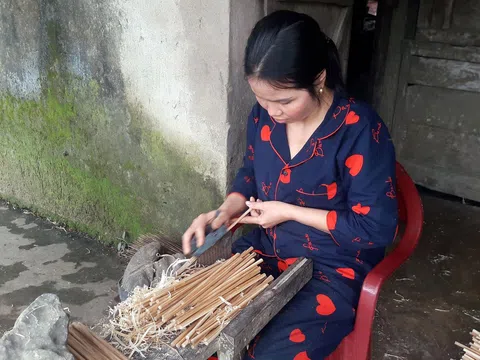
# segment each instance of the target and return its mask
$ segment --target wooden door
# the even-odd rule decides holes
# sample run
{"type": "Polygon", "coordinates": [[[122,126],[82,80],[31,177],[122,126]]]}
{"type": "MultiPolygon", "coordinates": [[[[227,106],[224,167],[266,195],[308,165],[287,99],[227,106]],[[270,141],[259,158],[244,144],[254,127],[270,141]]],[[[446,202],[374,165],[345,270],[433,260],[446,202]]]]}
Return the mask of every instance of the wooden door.
{"type": "Polygon", "coordinates": [[[313,17],[319,24],[322,30],[328,36],[334,41],[338,48],[342,64],[343,75],[346,79],[346,74],[350,41],[350,33],[351,29],[353,4],[354,0],[265,0],[265,13],[267,14],[276,10],[285,9],[305,13],[313,17]]]}
{"type": "Polygon", "coordinates": [[[416,25],[416,30],[413,39],[405,41],[399,75],[399,84],[395,104],[393,128],[393,137],[396,145],[398,160],[404,164],[407,170],[417,183],[432,189],[470,199],[480,201],[480,117],[476,108],[480,102],[480,0],[421,0],[416,25]]]}

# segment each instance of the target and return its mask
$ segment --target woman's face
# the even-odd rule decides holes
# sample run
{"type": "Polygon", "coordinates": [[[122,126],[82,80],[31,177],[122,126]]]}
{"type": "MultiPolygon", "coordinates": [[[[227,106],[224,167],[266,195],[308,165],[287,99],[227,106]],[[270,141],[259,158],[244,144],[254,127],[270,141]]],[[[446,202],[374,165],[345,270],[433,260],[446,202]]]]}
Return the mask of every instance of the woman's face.
{"type": "Polygon", "coordinates": [[[318,100],[313,98],[307,90],[291,89],[279,89],[272,86],[271,84],[256,77],[248,78],[249,84],[259,103],[269,114],[276,121],[280,123],[291,123],[303,121],[313,114],[318,111],[319,105],[318,100]]]}

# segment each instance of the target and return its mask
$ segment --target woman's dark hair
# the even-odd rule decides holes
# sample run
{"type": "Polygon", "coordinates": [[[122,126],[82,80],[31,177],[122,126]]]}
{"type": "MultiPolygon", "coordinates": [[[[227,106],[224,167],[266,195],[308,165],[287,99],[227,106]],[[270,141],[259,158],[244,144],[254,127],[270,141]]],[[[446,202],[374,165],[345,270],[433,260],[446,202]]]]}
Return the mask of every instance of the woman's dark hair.
{"type": "Polygon", "coordinates": [[[244,70],[247,77],[254,76],[266,81],[279,88],[295,88],[308,90],[313,97],[318,98],[315,88],[315,81],[322,70],[326,69],[326,86],[338,92],[344,93],[344,86],[338,51],[333,41],[326,36],[321,30],[318,23],[308,15],[286,10],[281,10],[272,13],[263,18],[256,24],[249,37],[245,51],[244,70]]]}

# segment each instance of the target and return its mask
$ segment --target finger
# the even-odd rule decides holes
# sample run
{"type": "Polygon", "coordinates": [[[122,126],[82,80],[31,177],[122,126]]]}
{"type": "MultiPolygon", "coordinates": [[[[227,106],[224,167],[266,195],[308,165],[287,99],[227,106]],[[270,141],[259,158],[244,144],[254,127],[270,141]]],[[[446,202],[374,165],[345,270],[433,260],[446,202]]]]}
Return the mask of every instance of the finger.
{"type": "Polygon", "coordinates": [[[194,231],[191,225],[185,232],[182,237],[182,248],[185,255],[189,254],[191,251],[191,242],[194,232],[194,231]]]}
{"type": "Polygon", "coordinates": [[[263,211],[264,209],[264,203],[262,202],[253,202],[247,201],[246,204],[250,209],[263,211]]]}
{"type": "MultiPolygon", "coordinates": [[[[261,214],[262,213],[258,210],[254,210],[251,212],[255,215],[253,216],[260,216],[261,214]]],[[[257,203],[261,203],[263,201],[259,199],[256,200],[257,203]]]]}
{"type": "Polygon", "coordinates": [[[246,224],[255,224],[259,225],[260,223],[260,217],[251,216],[247,216],[245,217],[239,221],[239,223],[246,224]]]}
{"type": "Polygon", "coordinates": [[[199,248],[204,244],[205,240],[205,228],[203,227],[197,227],[195,231],[196,243],[197,248],[199,248]]]}
{"type": "Polygon", "coordinates": [[[230,217],[225,211],[221,211],[218,216],[219,217],[215,218],[211,224],[213,230],[220,228],[221,226],[225,224],[229,221],[230,217]]]}

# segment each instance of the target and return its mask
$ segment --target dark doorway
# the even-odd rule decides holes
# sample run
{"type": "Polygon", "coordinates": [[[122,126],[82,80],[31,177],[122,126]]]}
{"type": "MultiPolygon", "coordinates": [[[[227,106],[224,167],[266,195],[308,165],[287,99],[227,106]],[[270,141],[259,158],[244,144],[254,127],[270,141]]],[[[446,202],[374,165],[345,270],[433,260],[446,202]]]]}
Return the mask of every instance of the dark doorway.
{"type": "Polygon", "coordinates": [[[373,81],[372,70],[374,58],[376,33],[377,29],[377,12],[378,2],[373,0],[357,0],[354,4],[351,33],[350,50],[347,72],[347,89],[350,95],[358,99],[371,103],[372,97],[373,81]]]}

